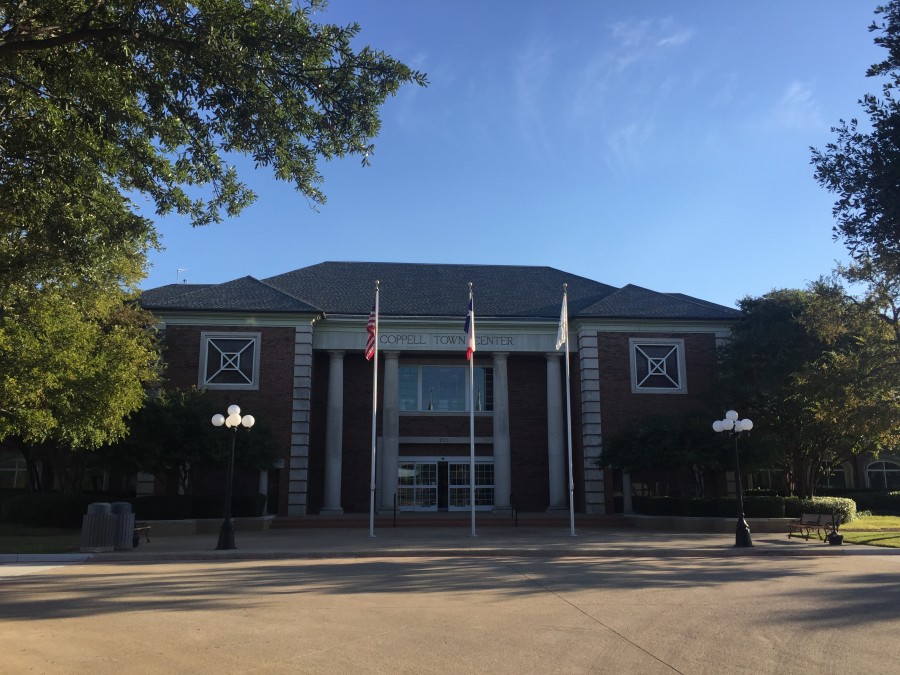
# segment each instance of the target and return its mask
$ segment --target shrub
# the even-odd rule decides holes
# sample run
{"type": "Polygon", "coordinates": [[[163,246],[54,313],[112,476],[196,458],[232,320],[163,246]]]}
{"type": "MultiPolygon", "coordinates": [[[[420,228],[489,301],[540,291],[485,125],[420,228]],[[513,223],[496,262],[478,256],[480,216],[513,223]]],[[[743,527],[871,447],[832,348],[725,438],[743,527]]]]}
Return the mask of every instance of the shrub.
{"type": "Polygon", "coordinates": [[[868,510],[878,515],[900,515],[900,491],[866,491],[852,493],[847,496],[851,498],[856,502],[858,510],[868,510]]]}
{"type": "MultiPolygon", "coordinates": [[[[176,495],[153,495],[128,500],[133,504],[136,520],[177,520],[193,518],[214,518],[223,517],[223,495],[202,495],[198,496],[176,495]]],[[[263,514],[266,497],[261,494],[239,495],[232,496],[232,516],[237,517],[259,516],[263,514]]]]}
{"type": "Polygon", "coordinates": [[[785,517],[785,501],[783,497],[777,496],[745,496],[744,501],[744,512],[747,517],[760,518],[781,518],[785,517]]]}
{"type": "Polygon", "coordinates": [[[192,517],[192,497],[185,495],[148,495],[129,500],[132,504],[136,520],[173,520],[188,519],[192,517]]]}
{"type": "Polygon", "coordinates": [[[839,518],[841,523],[846,523],[855,519],[857,506],[853,499],[838,497],[815,497],[809,498],[789,497],[785,500],[785,515],[789,517],[798,518],[804,513],[834,514],[839,518]]]}
{"type": "Polygon", "coordinates": [[[750,497],[757,497],[761,496],[772,497],[781,496],[777,490],[766,488],[752,488],[744,491],[745,498],[750,497]]]}
{"type": "Polygon", "coordinates": [[[0,518],[5,521],[24,525],[37,526],[71,528],[80,527],[83,515],[85,515],[89,504],[99,501],[96,496],[78,495],[65,495],[53,492],[35,492],[17,495],[4,500],[0,506],[0,518]]]}
{"type": "MultiPolygon", "coordinates": [[[[702,499],[684,499],[669,497],[645,497],[632,499],[635,511],[648,515],[703,517],[735,517],[737,513],[737,505],[736,498],[702,499]]],[[[776,518],[785,516],[785,499],[777,496],[746,496],[744,500],[744,512],[746,517],[755,518],[776,518]]]]}

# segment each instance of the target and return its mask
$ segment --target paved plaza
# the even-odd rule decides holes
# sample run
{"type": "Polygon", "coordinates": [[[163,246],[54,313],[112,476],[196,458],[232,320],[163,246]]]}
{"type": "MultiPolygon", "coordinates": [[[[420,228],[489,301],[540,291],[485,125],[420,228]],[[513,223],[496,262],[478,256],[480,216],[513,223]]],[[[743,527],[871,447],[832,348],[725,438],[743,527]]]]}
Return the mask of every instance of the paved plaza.
{"type": "Polygon", "coordinates": [[[751,551],[736,551],[725,536],[597,530],[574,537],[554,531],[482,532],[474,542],[468,533],[421,530],[370,537],[363,530],[302,531],[237,534],[238,551],[214,552],[215,536],[159,538],[130,552],[102,554],[85,561],[21,561],[0,566],[0,671],[12,673],[562,673],[897,673],[900,662],[900,556],[867,547],[834,546],[759,534],[751,551]]]}

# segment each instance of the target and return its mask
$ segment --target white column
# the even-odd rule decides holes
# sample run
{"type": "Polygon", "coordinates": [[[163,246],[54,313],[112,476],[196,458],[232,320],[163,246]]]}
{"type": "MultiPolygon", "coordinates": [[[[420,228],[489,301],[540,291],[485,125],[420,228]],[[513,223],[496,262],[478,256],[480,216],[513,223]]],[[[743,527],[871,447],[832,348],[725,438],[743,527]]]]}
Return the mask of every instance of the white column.
{"type": "Polygon", "coordinates": [[[493,445],[494,467],[494,510],[507,510],[511,508],[509,498],[511,490],[511,461],[510,448],[507,361],[508,353],[493,353],[493,445]]]}
{"type": "Polygon", "coordinates": [[[322,513],[334,514],[343,512],[341,505],[342,443],[343,413],[343,366],[344,350],[329,351],[330,359],[327,410],[324,500],[322,513]]]}
{"type": "Polygon", "coordinates": [[[560,355],[554,352],[546,354],[547,366],[547,398],[548,420],[548,470],[550,503],[548,510],[568,509],[566,493],[566,470],[565,447],[564,409],[562,393],[560,355]]]}
{"type": "Polygon", "coordinates": [[[397,490],[398,459],[399,449],[399,352],[381,352],[384,356],[384,384],[382,408],[383,412],[383,437],[382,468],[380,485],[382,510],[390,511],[393,507],[394,496],[397,490]]]}

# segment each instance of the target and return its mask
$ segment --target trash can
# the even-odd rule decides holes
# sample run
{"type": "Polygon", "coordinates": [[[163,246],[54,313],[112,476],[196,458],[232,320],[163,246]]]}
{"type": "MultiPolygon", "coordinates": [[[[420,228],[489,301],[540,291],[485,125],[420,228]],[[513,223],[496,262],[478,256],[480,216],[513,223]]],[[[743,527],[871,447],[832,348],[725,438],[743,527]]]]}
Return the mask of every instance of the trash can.
{"type": "Polygon", "coordinates": [[[115,502],[111,504],[111,511],[114,518],[115,535],[114,538],[114,550],[119,551],[132,549],[133,547],[134,515],[131,504],[127,502],[115,502]]]}
{"type": "Polygon", "coordinates": [[[112,513],[111,504],[106,502],[99,502],[88,505],[87,514],[83,516],[80,551],[85,552],[109,552],[114,550],[116,533],[116,518],[112,513]]]}

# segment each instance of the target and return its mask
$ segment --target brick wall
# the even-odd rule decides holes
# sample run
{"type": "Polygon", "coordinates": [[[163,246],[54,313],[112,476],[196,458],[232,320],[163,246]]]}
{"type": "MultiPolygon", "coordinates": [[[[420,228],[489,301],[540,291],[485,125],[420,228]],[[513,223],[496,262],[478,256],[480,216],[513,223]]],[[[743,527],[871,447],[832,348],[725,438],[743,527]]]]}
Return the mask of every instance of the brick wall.
{"type": "Polygon", "coordinates": [[[664,333],[642,334],[612,333],[598,333],[598,346],[603,437],[609,438],[642,417],[658,415],[671,415],[696,410],[708,404],[708,397],[715,373],[716,362],[715,335],[708,333],[690,333],[680,334],[664,333]],[[631,363],[629,351],[629,341],[630,337],[683,339],[687,394],[631,393],[631,363]]]}
{"type": "MultiPolygon", "coordinates": [[[[208,390],[208,396],[219,404],[223,415],[231,403],[239,405],[245,414],[252,414],[259,425],[264,425],[271,431],[285,461],[289,457],[291,422],[291,401],[293,381],[293,359],[295,330],[293,328],[210,326],[167,326],[164,339],[165,380],[168,387],[187,388],[198,386],[201,338],[201,332],[232,333],[260,333],[260,369],[258,390],[208,390]]],[[[279,488],[279,514],[286,509],[287,485],[287,472],[283,471],[279,488]]],[[[235,484],[257,486],[258,482],[254,471],[240,476],[236,474],[235,484]]]]}

